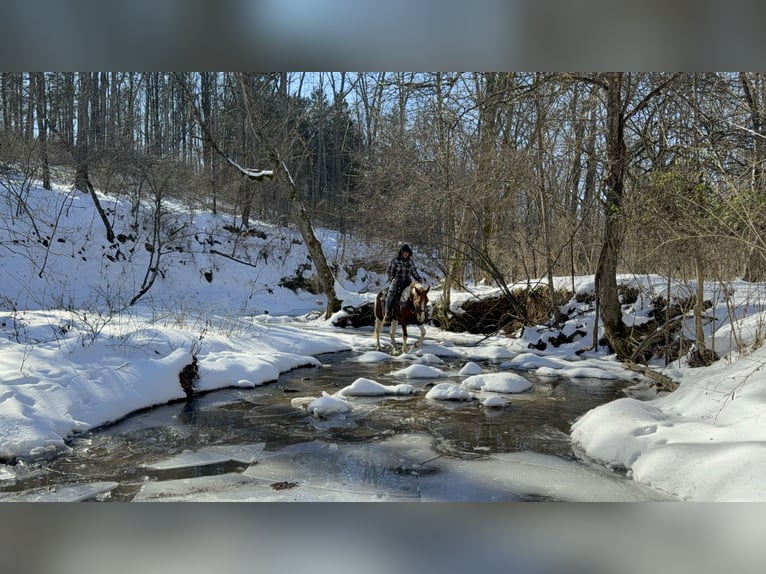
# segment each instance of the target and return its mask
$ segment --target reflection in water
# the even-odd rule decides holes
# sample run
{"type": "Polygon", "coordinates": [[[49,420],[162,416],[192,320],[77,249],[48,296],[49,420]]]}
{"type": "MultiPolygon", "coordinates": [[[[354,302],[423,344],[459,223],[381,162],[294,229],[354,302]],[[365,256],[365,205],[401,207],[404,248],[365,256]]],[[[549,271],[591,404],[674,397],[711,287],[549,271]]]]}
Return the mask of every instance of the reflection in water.
{"type": "Polygon", "coordinates": [[[178,417],[181,422],[187,425],[194,425],[196,422],[198,410],[199,409],[197,396],[192,396],[186,400],[183,408],[178,417]]]}
{"type": "MultiPolygon", "coordinates": [[[[116,481],[120,486],[112,491],[110,500],[130,500],[146,481],[241,472],[248,465],[231,461],[183,469],[150,472],[147,467],[168,457],[214,445],[239,445],[264,442],[266,454],[294,445],[318,440],[328,444],[363,444],[402,434],[422,434],[432,437],[432,447],[439,455],[469,460],[492,454],[530,451],[575,459],[567,433],[572,422],[587,410],[619,396],[626,383],[617,381],[557,380],[535,380],[531,392],[508,396],[509,402],[503,408],[487,409],[476,401],[460,402],[433,401],[424,397],[431,387],[440,382],[459,383],[463,377],[453,376],[437,379],[406,379],[417,390],[413,396],[352,397],[353,412],[321,420],[290,404],[295,397],[320,397],[323,391],[332,394],[363,376],[387,385],[401,383],[390,374],[399,367],[394,363],[361,364],[352,360],[353,352],[321,356],[323,368],[301,368],[286,374],[274,383],[250,389],[222,390],[134,414],[121,422],[74,437],[67,450],[54,459],[17,468],[14,480],[0,481],[0,499],[12,499],[15,493],[59,485],[116,481]]],[[[455,375],[465,361],[452,359],[439,366],[446,373],[455,375]]],[[[485,371],[497,370],[496,365],[483,363],[485,371]]]]}

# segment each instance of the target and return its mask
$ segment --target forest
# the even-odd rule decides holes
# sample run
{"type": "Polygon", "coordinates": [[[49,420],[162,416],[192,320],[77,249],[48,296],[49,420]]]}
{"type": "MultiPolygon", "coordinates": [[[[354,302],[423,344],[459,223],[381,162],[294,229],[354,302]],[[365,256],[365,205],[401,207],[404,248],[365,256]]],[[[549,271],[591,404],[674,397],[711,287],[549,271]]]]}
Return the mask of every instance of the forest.
{"type": "Polygon", "coordinates": [[[230,214],[233,226],[244,232],[254,219],[300,228],[331,312],[338,309],[330,268],[312,231],[318,225],[393,247],[392,238],[406,237],[443,274],[442,295],[448,304],[450,289],[485,280],[505,289],[512,282],[547,277],[553,321],[560,320],[553,276],[595,275],[597,307],[607,340],[619,357],[635,359],[649,335],[636,336],[621,322],[619,274],[655,273],[699,286],[698,296],[689,302],[698,320],[698,353],[706,360],[701,323],[703,281],[766,280],[765,208],[766,180],[766,73],[500,72],[182,72],[9,72],[0,74],[0,179],[24,212],[23,193],[30,180],[66,180],[96,202],[108,241],[116,242],[108,211],[100,208],[97,190],[133,201],[177,201],[197,209],[230,214]]]}

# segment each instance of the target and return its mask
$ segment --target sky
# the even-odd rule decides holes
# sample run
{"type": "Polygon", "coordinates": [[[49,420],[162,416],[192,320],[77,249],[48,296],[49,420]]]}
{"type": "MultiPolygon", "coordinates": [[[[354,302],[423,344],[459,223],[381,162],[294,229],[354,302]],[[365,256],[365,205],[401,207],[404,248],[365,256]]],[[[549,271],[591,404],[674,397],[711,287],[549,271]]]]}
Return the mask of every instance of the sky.
{"type": "MultiPolygon", "coordinates": [[[[376,351],[370,330],[334,327],[338,314],[325,321],[323,297],[278,286],[282,278],[293,274],[308,257],[290,229],[258,223],[258,232],[237,237],[225,229],[232,219],[168,204],[167,224],[185,230],[165,244],[157,282],[137,304],[118,313],[141,286],[149,259],[141,224],[133,231],[135,237],[110,247],[90,197],[63,186],[48,191],[7,181],[0,191],[0,261],[4,277],[0,290],[0,456],[11,464],[0,464],[0,480],[13,481],[16,472],[13,461],[45,456],[60,451],[73,434],[116,421],[133,412],[184,398],[178,374],[196,355],[200,374],[197,391],[265,385],[292,368],[317,365],[319,353],[354,351],[362,362],[391,361],[389,354],[376,351]],[[41,237],[36,239],[29,214],[14,209],[22,191],[41,237]],[[210,251],[236,254],[236,258],[218,256],[210,251]],[[258,262],[254,268],[233,259],[258,262]]],[[[708,339],[722,359],[707,368],[689,368],[684,361],[653,367],[681,383],[675,392],[658,394],[603,349],[580,352],[591,340],[594,317],[588,306],[571,301],[564,306],[573,318],[561,327],[564,335],[580,330],[589,334],[575,342],[539,351],[529,345],[557,334],[542,326],[527,328],[519,339],[494,335],[475,346],[454,382],[440,383],[430,389],[427,400],[478,400],[486,409],[499,406],[530,387],[524,372],[545,376],[633,381],[625,396],[588,412],[573,424],[570,437],[585,461],[629,474],[638,487],[648,487],[673,501],[766,501],[766,350],[755,343],[764,339],[766,286],[734,280],[724,288],[712,283],[705,287],[712,304],[706,329],[708,339]],[[475,360],[497,360],[508,372],[483,373],[475,360]]],[[[442,376],[438,357],[455,353],[454,341],[472,336],[443,332],[429,325],[423,348],[398,358],[394,370],[399,384],[388,387],[362,377],[331,395],[292,398],[292,405],[323,419],[359,408],[354,396],[412,394],[411,380],[442,376]]],[[[367,255],[371,261],[387,260],[394,251],[353,241],[354,253],[345,240],[329,230],[316,231],[331,263],[339,263],[337,293],[347,306],[372,301],[385,278],[361,268],[350,278],[344,261],[367,255]]],[[[620,276],[620,280],[641,288],[638,301],[622,308],[627,324],[646,322],[653,294],[666,293],[667,281],[660,276],[620,276]]],[[[116,232],[131,230],[131,204],[101,195],[101,202],[114,214],[116,232]]],[[[452,293],[453,306],[472,296],[493,294],[491,286],[471,284],[470,291],[452,293]]],[[[575,277],[576,292],[593,292],[593,276],[575,277]]],[[[670,286],[680,296],[694,292],[693,283],[670,286]]],[[[428,282],[435,286],[439,278],[424,264],[420,267],[428,282]]],[[[563,484],[548,496],[570,497],[563,484]]],[[[571,286],[571,278],[556,278],[562,286],[571,286]]]]}

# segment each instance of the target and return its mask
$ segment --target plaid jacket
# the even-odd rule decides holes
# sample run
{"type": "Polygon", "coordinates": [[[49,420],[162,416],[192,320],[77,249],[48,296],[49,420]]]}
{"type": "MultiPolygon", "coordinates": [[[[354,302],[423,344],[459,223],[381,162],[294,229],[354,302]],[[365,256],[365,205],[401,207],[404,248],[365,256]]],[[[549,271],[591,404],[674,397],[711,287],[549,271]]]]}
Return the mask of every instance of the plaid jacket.
{"type": "Polygon", "coordinates": [[[406,260],[402,259],[398,256],[395,256],[390,263],[387,271],[389,283],[393,278],[397,280],[398,285],[406,285],[410,284],[413,278],[419,281],[423,281],[411,257],[406,260]]]}

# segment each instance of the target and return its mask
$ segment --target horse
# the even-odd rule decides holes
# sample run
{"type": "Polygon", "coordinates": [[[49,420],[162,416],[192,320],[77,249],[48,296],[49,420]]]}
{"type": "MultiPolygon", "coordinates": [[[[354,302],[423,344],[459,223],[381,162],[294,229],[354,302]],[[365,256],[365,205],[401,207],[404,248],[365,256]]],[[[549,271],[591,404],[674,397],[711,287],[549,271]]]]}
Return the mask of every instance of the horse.
{"type": "MultiPolygon", "coordinates": [[[[395,337],[397,324],[401,324],[403,337],[401,350],[402,354],[408,352],[407,341],[408,336],[407,329],[407,323],[417,324],[420,330],[420,336],[413,348],[418,349],[422,347],[426,331],[424,325],[428,320],[428,292],[431,288],[426,286],[414,281],[404,289],[397,305],[393,308],[390,326],[390,337],[393,355],[398,353],[395,337]]],[[[374,310],[375,320],[374,335],[376,339],[376,349],[381,351],[380,334],[384,325],[383,319],[385,312],[386,289],[377,295],[374,310]]]]}

